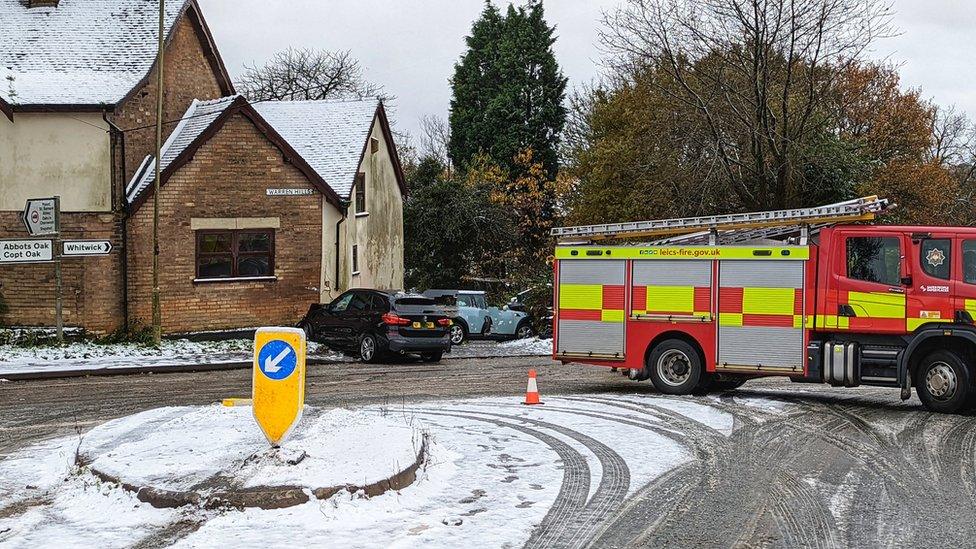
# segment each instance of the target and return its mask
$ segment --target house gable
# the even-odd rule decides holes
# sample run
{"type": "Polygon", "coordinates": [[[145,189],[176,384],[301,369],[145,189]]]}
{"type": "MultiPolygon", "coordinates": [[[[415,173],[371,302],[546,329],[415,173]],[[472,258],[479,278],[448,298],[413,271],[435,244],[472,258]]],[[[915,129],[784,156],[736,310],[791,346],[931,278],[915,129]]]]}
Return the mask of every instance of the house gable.
{"type": "MultiPolygon", "coordinates": [[[[160,187],[164,186],[172,175],[193,158],[197,150],[220,132],[226,122],[235,115],[239,114],[248,119],[279,151],[286,162],[292,164],[307,177],[311,185],[324,195],[327,200],[337,207],[341,207],[342,201],[320,176],[285,139],[258,114],[242,95],[208,104],[220,104],[221,108],[205,127],[193,128],[190,124],[178,126],[177,130],[193,132],[186,141],[179,141],[183,134],[174,134],[168,142],[162,156],[164,165],[161,172],[160,187]],[[170,151],[170,146],[178,148],[170,151]]],[[[153,159],[146,157],[130,183],[127,193],[130,210],[135,212],[151,196],[154,190],[152,169],[153,159]]],[[[191,122],[196,115],[190,112],[183,118],[191,122]]],[[[197,107],[197,102],[192,109],[197,107]]]]}
{"type": "MultiPolygon", "coordinates": [[[[166,140],[194,99],[207,100],[233,95],[233,87],[213,44],[210,34],[195,2],[188,2],[186,11],[178,18],[168,38],[165,57],[164,84],[165,93],[163,107],[163,139],[166,140]]],[[[120,183],[130,180],[141,160],[155,150],[156,74],[155,63],[143,79],[116,107],[113,122],[124,131],[125,155],[120,177],[120,183]]]]}
{"type": "MultiPolygon", "coordinates": [[[[322,209],[330,209],[304,170],[290,160],[244,109],[225,110],[220,124],[168,178],[160,190],[159,260],[164,332],[230,329],[249,326],[292,324],[307,309],[308,303],[317,301],[321,273],[322,209]],[[265,229],[273,231],[273,276],[263,280],[201,279],[197,273],[196,240],[201,230],[265,229]],[[265,190],[270,187],[313,191],[289,196],[269,196],[265,190]]],[[[152,207],[133,209],[127,228],[130,314],[135,324],[144,325],[151,321],[152,265],[152,207]]]]}

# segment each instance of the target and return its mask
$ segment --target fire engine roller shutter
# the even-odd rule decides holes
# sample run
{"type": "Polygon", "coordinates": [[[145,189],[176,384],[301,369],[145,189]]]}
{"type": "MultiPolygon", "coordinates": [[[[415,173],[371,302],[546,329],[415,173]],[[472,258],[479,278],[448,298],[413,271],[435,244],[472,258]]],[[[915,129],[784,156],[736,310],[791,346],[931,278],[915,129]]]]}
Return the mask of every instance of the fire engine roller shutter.
{"type": "Polygon", "coordinates": [[[622,358],[624,354],[624,304],[625,260],[561,260],[559,264],[558,327],[558,354],[603,356],[622,358]]]}
{"type": "Polygon", "coordinates": [[[712,262],[703,260],[638,260],[633,262],[633,274],[632,278],[633,292],[631,311],[633,315],[664,315],[709,317],[711,312],[712,262]]]}
{"type": "Polygon", "coordinates": [[[785,260],[748,260],[744,261],[726,260],[719,263],[719,317],[718,366],[760,366],[764,368],[802,368],[804,356],[802,295],[805,262],[785,260]]]}

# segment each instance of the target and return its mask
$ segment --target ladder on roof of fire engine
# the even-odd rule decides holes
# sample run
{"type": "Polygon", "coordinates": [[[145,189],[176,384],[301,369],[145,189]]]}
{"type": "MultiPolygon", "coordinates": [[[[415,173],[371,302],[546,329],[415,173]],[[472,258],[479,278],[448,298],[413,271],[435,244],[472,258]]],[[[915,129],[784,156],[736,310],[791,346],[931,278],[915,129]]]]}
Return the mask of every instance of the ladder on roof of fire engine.
{"type": "Polygon", "coordinates": [[[601,240],[658,237],[667,237],[654,242],[655,244],[690,243],[716,243],[720,236],[723,243],[743,242],[761,239],[776,239],[840,223],[873,220],[879,214],[893,207],[888,200],[873,196],[860,198],[823,206],[749,213],[631,222],[556,228],[552,229],[551,234],[563,244],[597,241],[601,240]]]}

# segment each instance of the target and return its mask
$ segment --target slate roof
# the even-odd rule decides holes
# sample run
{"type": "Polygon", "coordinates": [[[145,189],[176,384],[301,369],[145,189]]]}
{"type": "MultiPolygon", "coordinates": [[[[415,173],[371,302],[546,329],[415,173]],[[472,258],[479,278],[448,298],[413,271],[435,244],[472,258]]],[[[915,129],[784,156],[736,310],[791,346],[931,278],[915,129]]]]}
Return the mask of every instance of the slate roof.
{"type": "MultiPolygon", "coordinates": [[[[158,0],[61,0],[58,7],[27,8],[27,0],[0,0],[0,98],[12,105],[114,105],[124,98],[149,72],[155,59],[157,44],[158,0]]],[[[166,11],[165,22],[167,36],[182,12],[189,7],[191,0],[169,0],[165,5],[166,11]]]]}
{"type": "MultiPolygon", "coordinates": [[[[167,139],[162,148],[160,170],[164,170],[206,130],[240,95],[235,95],[215,100],[205,101],[194,100],[177,126],[167,139]]],[[[155,168],[153,156],[147,156],[126,189],[126,198],[130,204],[154,183],[155,168]]]]}
{"type": "Polygon", "coordinates": [[[370,98],[362,100],[332,101],[276,101],[253,103],[255,110],[291,144],[342,199],[349,199],[364,148],[380,103],[380,99],[370,98]]]}
{"type": "MultiPolygon", "coordinates": [[[[363,100],[335,101],[273,101],[249,103],[257,115],[293,149],[339,198],[349,200],[351,190],[374,119],[380,106],[380,100],[371,98],[363,100]]],[[[194,101],[164,145],[162,151],[161,171],[164,171],[233,105],[246,101],[241,95],[235,95],[212,101],[194,101]]],[[[150,189],[154,181],[154,158],[147,156],[126,189],[126,198],[131,205],[150,189]]]]}

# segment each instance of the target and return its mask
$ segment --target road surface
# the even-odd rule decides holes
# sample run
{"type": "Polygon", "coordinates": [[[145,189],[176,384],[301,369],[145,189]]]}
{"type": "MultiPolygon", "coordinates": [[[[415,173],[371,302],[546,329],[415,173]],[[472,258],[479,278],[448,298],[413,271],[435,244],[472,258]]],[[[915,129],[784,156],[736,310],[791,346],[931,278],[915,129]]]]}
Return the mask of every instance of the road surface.
{"type": "MultiPolygon", "coordinates": [[[[308,374],[307,402],[324,407],[388,404],[420,409],[446,400],[480,396],[510,396],[516,403],[524,391],[526,370],[536,368],[543,397],[559,394],[583,407],[600,405],[610,412],[577,412],[671,438],[695,457],[644,485],[633,486],[627,466],[612,447],[574,431],[565,421],[557,425],[504,412],[471,416],[472,420],[526,433],[555,430],[589,449],[600,460],[601,480],[589,497],[579,489],[585,466],[568,448],[546,440],[565,462],[562,492],[570,495],[559,499],[527,546],[576,547],[682,546],[687,547],[969,547],[976,538],[976,417],[927,413],[916,399],[900,402],[896,391],[870,388],[838,389],[773,380],[753,380],[738,390],[713,396],[674,398],[717,408],[733,417],[731,433],[722,433],[667,409],[633,404],[620,396],[655,394],[650,383],[635,383],[601,368],[556,364],[545,358],[450,359],[440,364],[411,363],[387,365],[334,364],[312,367],[308,374]],[[775,411],[742,404],[755,396],[778,403],[775,411]],[[642,413],[656,421],[641,422],[642,413]]],[[[247,396],[251,384],[248,370],[185,374],[134,375],[0,383],[0,457],[39,440],[85,431],[100,422],[159,406],[212,403],[228,396],[247,396]]]]}

